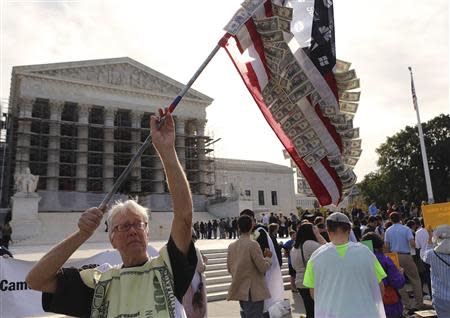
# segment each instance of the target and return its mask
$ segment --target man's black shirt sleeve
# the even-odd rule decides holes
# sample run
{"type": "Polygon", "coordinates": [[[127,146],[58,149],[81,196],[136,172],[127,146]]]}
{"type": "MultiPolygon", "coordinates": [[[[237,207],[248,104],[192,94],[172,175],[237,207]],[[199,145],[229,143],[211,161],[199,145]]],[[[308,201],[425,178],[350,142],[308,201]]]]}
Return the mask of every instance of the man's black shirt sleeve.
{"type": "Polygon", "coordinates": [[[85,285],[82,280],[78,269],[74,268],[62,268],[57,275],[57,288],[55,293],[43,293],[42,298],[42,306],[44,311],[58,313],[76,317],[90,317],[91,311],[91,306],[94,290],[85,285]]]}
{"type": "Polygon", "coordinates": [[[188,289],[194,275],[197,264],[197,256],[194,245],[192,240],[187,255],[184,255],[178,248],[171,237],[170,237],[167,245],[167,249],[171,264],[172,272],[173,272],[175,289],[174,294],[181,304],[182,303],[182,299],[188,289]]]}

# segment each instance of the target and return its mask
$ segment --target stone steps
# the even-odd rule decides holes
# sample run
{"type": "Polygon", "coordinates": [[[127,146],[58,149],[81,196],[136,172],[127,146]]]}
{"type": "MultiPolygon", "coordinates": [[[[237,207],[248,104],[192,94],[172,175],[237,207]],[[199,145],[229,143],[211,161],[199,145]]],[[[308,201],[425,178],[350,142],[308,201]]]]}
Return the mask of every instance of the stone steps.
{"type": "MultiPolygon", "coordinates": [[[[205,282],[208,302],[224,300],[226,299],[228,293],[228,289],[231,283],[231,276],[228,272],[227,267],[226,249],[219,249],[215,250],[202,250],[202,252],[208,259],[208,263],[205,272],[206,281],[205,282]]],[[[290,277],[287,262],[287,258],[283,258],[282,275],[285,289],[290,289],[290,277]]]]}

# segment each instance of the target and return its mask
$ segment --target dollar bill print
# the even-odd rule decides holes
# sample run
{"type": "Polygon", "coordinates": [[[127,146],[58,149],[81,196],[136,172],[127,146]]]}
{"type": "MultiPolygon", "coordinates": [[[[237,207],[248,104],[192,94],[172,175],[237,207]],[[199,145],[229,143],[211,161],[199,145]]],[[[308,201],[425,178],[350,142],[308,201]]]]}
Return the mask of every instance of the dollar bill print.
{"type": "Polygon", "coordinates": [[[348,113],[344,113],[344,115],[347,121],[353,120],[354,119],[354,115],[356,114],[348,113]]]}
{"type": "Polygon", "coordinates": [[[343,154],[344,156],[349,157],[359,158],[361,156],[362,150],[363,149],[359,149],[345,148],[343,154]]]}
{"type": "Polygon", "coordinates": [[[305,84],[299,87],[298,87],[293,91],[289,93],[288,92],[288,97],[291,102],[295,104],[296,103],[301,99],[303,98],[312,92],[314,89],[313,85],[310,82],[306,82],[305,84]]]}
{"type": "Polygon", "coordinates": [[[272,113],[273,116],[276,121],[280,122],[292,113],[294,109],[294,108],[298,107],[294,104],[290,103],[286,103],[278,109],[272,113]]]}
{"type": "Polygon", "coordinates": [[[319,147],[311,153],[307,155],[303,158],[304,162],[310,167],[311,167],[321,160],[325,157],[327,152],[326,151],[323,147],[319,147]]]}
{"type": "Polygon", "coordinates": [[[236,35],[239,31],[242,26],[251,16],[251,15],[248,11],[243,8],[240,8],[224,28],[225,31],[233,35],[236,35]]]}
{"type": "Polygon", "coordinates": [[[305,117],[303,113],[299,107],[295,107],[293,113],[292,111],[291,118],[293,119],[297,122],[303,120],[305,117]]]}
{"type": "Polygon", "coordinates": [[[360,99],[360,92],[339,92],[339,100],[347,101],[352,102],[358,102],[360,99]]]}
{"type": "Polygon", "coordinates": [[[308,77],[306,76],[304,72],[301,71],[297,73],[292,77],[293,78],[287,79],[286,86],[285,84],[286,90],[284,91],[288,91],[290,92],[294,90],[295,88],[300,86],[304,84],[308,81],[308,77]]]}
{"type": "Polygon", "coordinates": [[[283,32],[278,30],[276,31],[272,31],[264,33],[260,33],[261,38],[264,44],[267,43],[273,43],[285,41],[284,40],[283,32]]]}
{"type": "MultiPolygon", "coordinates": [[[[315,105],[318,103],[320,103],[321,99],[321,98],[320,94],[316,91],[314,91],[311,95],[312,104],[315,105]]],[[[333,108],[335,112],[335,108],[333,106],[333,108]]],[[[322,107],[321,105],[320,107],[322,107]]]]}
{"type": "Polygon", "coordinates": [[[343,147],[347,149],[360,149],[362,144],[362,140],[361,139],[345,140],[344,138],[343,143],[343,147]]]}
{"type": "MultiPolygon", "coordinates": [[[[346,119],[345,123],[341,124],[336,124],[334,125],[338,132],[339,131],[345,131],[353,128],[353,120],[352,120],[347,121],[346,119]]],[[[344,114],[344,118],[345,120],[345,116],[344,114]]]]}
{"type": "Polygon", "coordinates": [[[321,144],[319,139],[317,138],[308,141],[302,145],[296,148],[297,153],[302,157],[304,157],[309,154],[315,151],[321,144]]]}
{"type": "Polygon", "coordinates": [[[340,132],[341,137],[344,139],[355,139],[359,138],[359,128],[352,128],[354,129],[345,130],[347,131],[340,132]]]}
{"type": "Polygon", "coordinates": [[[349,102],[341,101],[339,102],[340,108],[340,110],[343,112],[354,113],[352,114],[356,113],[356,112],[358,108],[358,103],[349,102]]]}
{"type": "Polygon", "coordinates": [[[275,31],[279,31],[279,30],[290,33],[290,24],[291,22],[289,20],[278,17],[273,17],[264,19],[254,20],[256,28],[259,33],[265,33],[275,31]]]}
{"type": "Polygon", "coordinates": [[[343,165],[342,158],[340,155],[328,155],[328,160],[331,167],[336,167],[340,165],[343,165]]]}
{"type": "Polygon", "coordinates": [[[264,52],[267,58],[268,55],[274,62],[279,62],[275,60],[279,60],[283,59],[286,51],[282,49],[272,46],[265,46],[264,48],[264,52]]]}
{"type": "Polygon", "coordinates": [[[353,166],[352,167],[356,165],[359,159],[359,158],[348,157],[344,157],[343,161],[345,165],[349,166],[353,166]]]}
{"type": "Polygon", "coordinates": [[[264,2],[264,0],[245,0],[241,5],[244,9],[252,15],[264,2]]]}
{"type": "Polygon", "coordinates": [[[272,3],[273,14],[276,16],[289,20],[292,20],[293,13],[293,9],[291,8],[283,7],[272,3]]]}
{"type": "Polygon", "coordinates": [[[336,116],[336,108],[333,106],[322,106],[321,104],[320,108],[322,112],[322,114],[328,117],[336,116]]]}
{"type": "Polygon", "coordinates": [[[343,190],[347,190],[352,188],[356,183],[357,178],[356,175],[352,169],[349,174],[351,175],[345,180],[342,180],[342,182],[343,190]]]}
{"type": "Polygon", "coordinates": [[[338,175],[343,173],[345,171],[346,167],[343,163],[340,164],[333,167],[338,175]]]}
{"type": "Polygon", "coordinates": [[[335,73],[335,77],[338,82],[342,82],[349,81],[355,79],[356,79],[356,74],[355,70],[351,70],[346,72],[340,73],[335,73]]]}
{"type": "Polygon", "coordinates": [[[314,130],[310,129],[305,132],[301,134],[294,138],[293,142],[295,147],[297,148],[302,146],[311,141],[311,140],[318,139],[318,138],[314,130]]]}
{"type": "Polygon", "coordinates": [[[288,85],[288,82],[290,82],[286,79],[277,74],[272,74],[272,78],[274,82],[275,82],[281,87],[286,87],[284,86],[288,85]]]}
{"type": "MultiPolygon", "coordinates": [[[[306,120],[302,112],[300,111],[295,110],[294,109],[295,113],[291,114],[292,115],[281,123],[281,126],[284,131],[288,131],[289,129],[293,127],[299,122],[301,122],[306,121],[306,120]]],[[[302,130],[304,130],[308,128],[309,127],[309,123],[305,122],[308,124],[301,124],[302,130]]]]}
{"type": "Polygon", "coordinates": [[[360,80],[357,78],[355,79],[343,82],[337,82],[337,86],[339,90],[349,90],[356,89],[360,87],[360,80]]]}
{"type": "Polygon", "coordinates": [[[347,72],[350,68],[351,64],[350,62],[346,62],[338,59],[336,61],[336,66],[335,73],[342,73],[347,72]]]}
{"type": "Polygon", "coordinates": [[[345,124],[346,122],[345,115],[339,113],[335,115],[330,117],[330,120],[334,125],[339,124],[345,124]]]}
{"type": "Polygon", "coordinates": [[[296,74],[302,71],[301,67],[300,66],[295,59],[290,64],[288,64],[285,68],[281,70],[281,76],[286,78],[289,79],[293,78],[295,74],[296,74]]]}

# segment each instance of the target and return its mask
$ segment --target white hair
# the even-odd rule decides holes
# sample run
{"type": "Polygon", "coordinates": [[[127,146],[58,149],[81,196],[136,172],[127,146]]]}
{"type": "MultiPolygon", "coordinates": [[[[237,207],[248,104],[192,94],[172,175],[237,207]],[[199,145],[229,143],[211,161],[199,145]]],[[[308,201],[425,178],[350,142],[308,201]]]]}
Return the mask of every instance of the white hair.
{"type": "Polygon", "coordinates": [[[435,251],[441,253],[450,255],[450,226],[448,225],[440,225],[434,231],[432,240],[437,246],[435,247],[435,251]]]}
{"type": "Polygon", "coordinates": [[[149,209],[144,207],[139,204],[134,200],[129,200],[125,201],[116,201],[114,205],[110,209],[108,212],[107,219],[108,231],[110,238],[114,228],[112,222],[113,218],[118,214],[123,215],[130,212],[141,216],[147,224],[149,219],[148,215],[149,209]]]}

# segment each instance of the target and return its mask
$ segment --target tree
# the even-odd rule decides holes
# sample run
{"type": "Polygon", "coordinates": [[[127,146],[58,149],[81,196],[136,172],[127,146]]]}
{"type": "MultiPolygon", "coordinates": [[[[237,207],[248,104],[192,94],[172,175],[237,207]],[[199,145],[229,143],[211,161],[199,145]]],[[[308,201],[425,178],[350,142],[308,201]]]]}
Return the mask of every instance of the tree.
{"type": "MultiPolygon", "coordinates": [[[[427,194],[419,139],[417,127],[408,127],[388,139],[376,151],[379,156],[377,163],[379,169],[365,176],[362,182],[358,184],[360,190],[366,201],[376,200],[380,205],[384,205],[388,202],[400,202],[403,198],[409,202],[416,202],[427,201],[427,194]]],[[[435,202],[447,202],[450,197],[450,116],[442,114],[426,123],[422,124],[431,180],[435,202]]]]}

